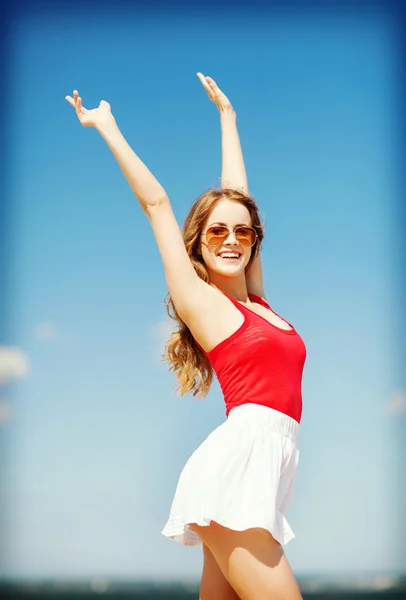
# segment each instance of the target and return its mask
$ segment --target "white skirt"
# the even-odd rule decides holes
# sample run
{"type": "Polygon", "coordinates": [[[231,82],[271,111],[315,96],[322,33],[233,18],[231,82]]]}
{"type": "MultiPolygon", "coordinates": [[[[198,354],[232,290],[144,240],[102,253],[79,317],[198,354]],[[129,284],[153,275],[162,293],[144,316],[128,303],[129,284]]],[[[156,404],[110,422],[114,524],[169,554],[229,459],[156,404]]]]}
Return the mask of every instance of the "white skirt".
{"type": "Polygon", "coordinates": [[[201,544],[200,537],[187,525],[193,523],[203,526],[209,525],[212,520],[232,530],[240,531],[252,528],[262,528],[269,531],[281,545],[285,545],[295,537],[286,519],[287,510],[292,496],[299,457],[298,444],[299,424],[292,418],[276,410],[257,404],[249,403],[233,408],[230,412],[227,420],[210,434],[189,458],[180,476],[171,508],[169,518],[161,534],[186,546],[201,544]]]}

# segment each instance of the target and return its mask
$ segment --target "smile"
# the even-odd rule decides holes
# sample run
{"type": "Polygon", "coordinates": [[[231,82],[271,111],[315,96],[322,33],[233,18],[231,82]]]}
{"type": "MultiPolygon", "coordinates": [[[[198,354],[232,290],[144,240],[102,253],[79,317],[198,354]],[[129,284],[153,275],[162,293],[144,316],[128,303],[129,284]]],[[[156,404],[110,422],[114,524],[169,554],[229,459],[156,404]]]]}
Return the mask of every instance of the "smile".
{"type": "Polygon", "coordinates": [[[242,256],[239,252],[229,251],[225,251],[220,253],[217,255],[221,258],[228,260],[237,260],[242,256]]]}

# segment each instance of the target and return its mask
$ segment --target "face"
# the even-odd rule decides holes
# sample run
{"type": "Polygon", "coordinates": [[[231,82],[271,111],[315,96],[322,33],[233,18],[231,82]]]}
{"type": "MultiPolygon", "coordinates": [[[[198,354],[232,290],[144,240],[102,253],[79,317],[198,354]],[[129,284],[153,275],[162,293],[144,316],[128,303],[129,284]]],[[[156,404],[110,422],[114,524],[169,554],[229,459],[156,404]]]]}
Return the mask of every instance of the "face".
{"type": "Polygon", "coordinates": [[[248,210],[244,205],[227,199],[222,199],[213,210],[203,228],[201,248],[202,256],[210,276],[211,273],[228,277],[235,277],[244,273],[251,255],[252,247],[245,245],[241,240],[237,239],[235,232],[229,232],[228,238],[213,245],[207,243],[206,232],[215,225],[226,225],[229,229],[233,229],[239,226],[252,227],[250,214],[248,210]]]}

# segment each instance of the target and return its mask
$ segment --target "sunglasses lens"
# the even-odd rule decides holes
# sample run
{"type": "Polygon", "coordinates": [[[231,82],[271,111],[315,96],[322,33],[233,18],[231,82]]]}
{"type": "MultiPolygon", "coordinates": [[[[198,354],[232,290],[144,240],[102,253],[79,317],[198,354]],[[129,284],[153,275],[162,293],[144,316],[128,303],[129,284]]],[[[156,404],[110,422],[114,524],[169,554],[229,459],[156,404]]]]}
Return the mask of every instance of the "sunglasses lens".
{"type": "Polygon", "coordinates": [[[240,243],[246,246],[251,246],[255,243],[256,235],[256,231],[248,227],[239,227],[241,228],[237,228],[235,232],[236,238],[240,243]]]}
{"type": "MultiPolygon", "coordinates": [[[[206,232],[206,239],[208,244],[213,245],[219,245],[225,241],[228,237],[230,232],[227,227],[223,226],[215,226],[209,228],[206,232]]],[[[256,233],[254,229],[247,227],[240,227],[235,230],[235,236],[238,241],[244,246],[251,247],[255,243],[256,237],[256,233]]]]}
{"type": "Polygon", "coordinates": [[[222,243],[228,237],[229,233],[228,228],[221,226],[217,226],[215,227],[211,227],[206,231],[206,235],[207,243],[211,245],[218,245],[222,243]]]}

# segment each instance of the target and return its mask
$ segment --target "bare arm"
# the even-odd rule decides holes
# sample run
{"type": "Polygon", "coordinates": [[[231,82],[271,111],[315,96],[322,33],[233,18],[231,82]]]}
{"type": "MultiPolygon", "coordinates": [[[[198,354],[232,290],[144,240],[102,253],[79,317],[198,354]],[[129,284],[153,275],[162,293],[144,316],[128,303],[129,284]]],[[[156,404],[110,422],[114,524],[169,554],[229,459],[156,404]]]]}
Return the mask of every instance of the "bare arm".
{"type": "Polygon", "coordinates": [[[199,300],[202,295],[202,288],[207,285],[197,276],[186,250],[180,229],[176,221],[168,196],[162,186],[128,144],[118,127],[108,103],[102,100],[98,108],[90,110],[84,108],[79,94],[75,90],[73,98],[67,95],[66,100],[75,108],[79,120],[83,126],[94,127],[101,135],[109,146],[129,184],[151,224],[164,265],[168,288],[178,313],[186,318],[195,308],[200,306],[199,300]]]}
{"type": "MultiPolygon", "coordinates": [[[[217,85],[213,79],[209,77],[205,77],[200,73],[197,74],[211,101],[215,103],[219,111],[221,127],[222,151],[222,164],[221,187],[242,190],[245,194],[249,194],[247,177],[240,139],[236,121],[236,114],[230,101],[217,85]]],[[[265,299],[265,295],[263,281],[261,257],[259,251],[257,255],[246,273],[247,290],[249,294],[255,294],[265,299]]]]}
{"type": "Polygon", "coordinates": [[[102,136],[110,148],[136,197],[145,213],[150,206],[158,204],[167,198],[166,192],[146,166],[135,153],[125,139],[121,132],[111,111],[109,103],[102,101],[97,109],[86,110],[82,105],[82,100],[75,89],[74,97],[66,96],[67,101],[75,108],[80,122],[83,126],[94,127],[102,136]]]}
{"type": "Polygon", "coordinates": [[[197,74],[211,101],[215,103],[219,111],[221,127],[222,153],[222,162],[221,187],[237,189],[248,195],[248,182],[239,135],[236,122],[236,114],[230,101],[217,85],[212,78],[203,76],[200,72],[197,74]]]}
{"type": "Polygon", "coordinates": [[[151,172],[131,148],[118,127],[115,120],[113,119],[97,127],[98,131],[105,140],[117,161],[131,188],[138,200],[143,210],[148,214],[148,209],[168,200],[168,197],[164,189],[151,172]]]}
{"type": "Polygon", "coordinates": [[[248,195],[248,183],[241,145],[236,122],[236,115],[230,104],[231,109],[220,111],[221,134],[222,142],[222,161],[221,188],[231,188],[240,190],[248,195]]]}

